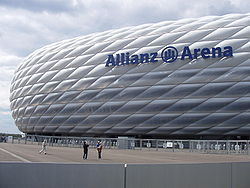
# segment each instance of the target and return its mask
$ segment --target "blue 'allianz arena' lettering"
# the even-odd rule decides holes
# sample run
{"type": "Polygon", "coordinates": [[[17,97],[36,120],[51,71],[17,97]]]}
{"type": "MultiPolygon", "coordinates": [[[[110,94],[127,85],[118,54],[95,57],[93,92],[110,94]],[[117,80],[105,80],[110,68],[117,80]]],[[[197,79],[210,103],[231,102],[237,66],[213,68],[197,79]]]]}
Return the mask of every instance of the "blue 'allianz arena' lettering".
{"type": "Polygon", "coordinates": [[[193,54],[191,51],[189,47],[187,46],[185,46],[182,52],[181,59],[181,60],[188,59],[196,59],[200,56],[205,59],[209,58],[224,57],[232,57],[233,55],[233,48],[230,46],[226,46],[223,48],[224,52],[223,50],[222,52],[222,48],[218,47],[210,49],[208,48],[199,49],[199,48],[193,50],[193,54]]]}
{"type": "MultiPolygon", "coordinates": [[[[105,67],[116,66],[120,66],[132,64],[150,63],[154,63],[158,62],[157,55],[158,57],[158,52],[139,54],[140,55],[133,54],[135,55],[130,55],[130,53],[126,52],[128,53],[123,53],[112,55],[108,55],[108,56],[105,67]]],[[[231,46],[227,46],[223,47],[223,49],[220,47],[214,47],[210,49],[208,48],[201,48],[203,49],[197,48],[192,50],[187,46],[185,46],[182,51],[181,55],[180,56],[180,60],[184,60],[187,59],[191,60],[196,59],[199,57],[201,57],[204,59],[212,58],[231,57],[233,56],[233,49],[231,46]]],[[[164,48],[161,54],[161,57],[163,61],[167,63],[171,63],[175,61],[177,59],[178,53],[177,49],[174,47],[171,46],[164,48]]]]}
{"type": "Polygon", "coordinates": [[[131,57],[129,53],[124,53],[113,55],[108,55],[108,58],[106,62],[106,67],[113,66],[117,66],[133,64],[146,63],[155,63],[159,61],[156,59],[158,54],[159,53],[155,52],[153,53],[147,53],[136,55],[132,55],[131,57]]]}

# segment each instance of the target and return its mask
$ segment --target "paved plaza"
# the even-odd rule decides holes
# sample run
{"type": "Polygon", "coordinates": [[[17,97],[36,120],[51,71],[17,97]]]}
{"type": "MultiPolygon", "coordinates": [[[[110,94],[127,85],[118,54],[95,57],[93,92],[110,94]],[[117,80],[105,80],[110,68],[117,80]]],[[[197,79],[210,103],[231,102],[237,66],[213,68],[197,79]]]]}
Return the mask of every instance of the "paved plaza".
{"type": "Polygon", "coordinates": [[[250,155],[240,154],[233,154],[229,155],[225,154],[214,154],[191,152],[188,151],[184,152],[159,151],[145,150],[129,150],[107,149],[103,149],[103,159],[97,159],[97,154],[96,149],[90,147],[89,153],[88,160],[82,160],[82,148],[55,147],[47,147],[47,155],[41,154],[38,153],[41,148],[41,145],[28,145],[22,144],[0,143],[0,161],[7,161],[30,162],[40,162],[73,163],[127,163],[125,164],[134,163],[188,163],[195,163],[234,162],[250,162],[250,155]]]}

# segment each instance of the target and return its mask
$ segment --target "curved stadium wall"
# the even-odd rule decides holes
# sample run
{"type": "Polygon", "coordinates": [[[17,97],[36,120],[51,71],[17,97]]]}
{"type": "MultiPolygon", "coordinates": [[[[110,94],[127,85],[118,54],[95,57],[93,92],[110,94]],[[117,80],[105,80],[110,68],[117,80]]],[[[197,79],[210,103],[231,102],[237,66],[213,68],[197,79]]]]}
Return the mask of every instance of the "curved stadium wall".
{"type": "Polygon", "coordinates": [[[16,124],[22,132],[32,134],[56,135],[129,136],[162,137],[225,136],[250,136],[250,14],[233,14],[222,16],[213,16],[175,21],[169,21],[123,28],[88,35],[66,40],[49,45],[37,50],[26,58],[17,70],[12,82],[10,99],[11,103],[12,114],[16,124]]]}

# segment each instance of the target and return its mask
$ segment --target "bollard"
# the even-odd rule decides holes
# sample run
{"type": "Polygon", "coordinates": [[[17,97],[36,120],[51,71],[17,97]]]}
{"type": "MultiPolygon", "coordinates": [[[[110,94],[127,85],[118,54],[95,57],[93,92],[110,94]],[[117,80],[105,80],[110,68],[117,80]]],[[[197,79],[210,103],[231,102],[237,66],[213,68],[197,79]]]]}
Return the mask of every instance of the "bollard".
{"type": "Polygon", "coordinates": [[[173,145],[172,148],[173,153],[174,152],[175,146],[174,140],[173,142],[172,140],[173,145]]]}
{"type": "Polygon", "coordinates": [[[230,145],[229,141],[227,141],[226,146],[227,150],[227,154],[231,153],[230,152],[230,145]]]}
{"type": "Polygon", "coordinates": [[[191,152],[191,141],[189,141],[189,152],[191,152]]]}
{"type": "Polygon", "coordinates": [[[140,138],[140,150],[142,150],[142,140],[140,138]]]}
{"type": "Polygon", "coordinates": [[[247,139],[247,155],[249,155],[249,141],[247,139]]]}
{"type": "Polygon", "coordinates": [[[203,140],[203,147],[202,145],[203,149],[203,153],[205,153],[205,142],[203,140]]]}

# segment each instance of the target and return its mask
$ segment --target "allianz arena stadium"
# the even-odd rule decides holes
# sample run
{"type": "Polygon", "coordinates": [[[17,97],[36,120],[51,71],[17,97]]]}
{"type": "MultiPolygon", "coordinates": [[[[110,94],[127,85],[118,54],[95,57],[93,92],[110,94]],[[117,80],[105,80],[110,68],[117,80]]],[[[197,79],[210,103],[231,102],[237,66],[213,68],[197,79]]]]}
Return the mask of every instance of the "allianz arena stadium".
{"type": "Polygon", "coordinates": [[[91,34],[51,44],[37,50],[28,56],[18,68],[12,81],[10,98],[12,114],[16,124],[20,131],[30,134],[50,135],[85,136],[102,136],[107,137],[126,136],[154,138],[159,137],[165,138],[222,137],[250,137],[250,14],[230,14],[223,16],[212,16],[140,25],[91,34]]]}

